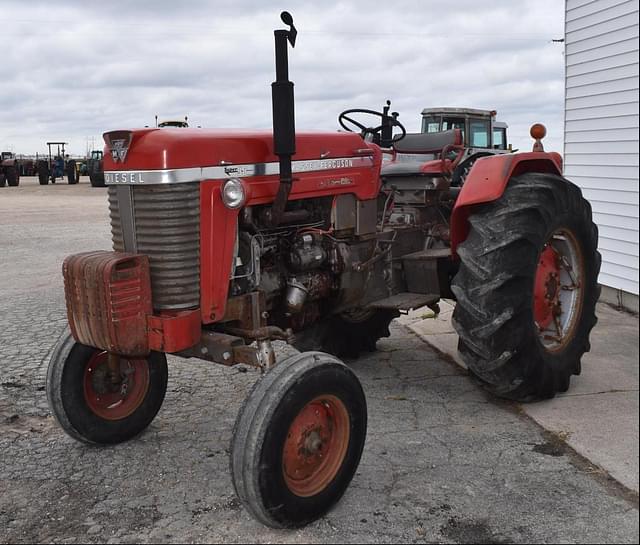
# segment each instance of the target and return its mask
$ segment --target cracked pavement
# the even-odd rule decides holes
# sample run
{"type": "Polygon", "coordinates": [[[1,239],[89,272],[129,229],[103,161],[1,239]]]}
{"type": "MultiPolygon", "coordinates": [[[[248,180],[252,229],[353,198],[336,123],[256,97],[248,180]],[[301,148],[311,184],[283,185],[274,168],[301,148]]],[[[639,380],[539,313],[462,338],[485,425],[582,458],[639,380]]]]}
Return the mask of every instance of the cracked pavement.
{"type": "MultiPolygon", "coordinates": [[[[85,446],[66,436],[50,415],[43,386],[49,353],[66,324],[60,265],[67,253],[110,247],[105,191],[87,185],[38,186],[33,179],[24,179],[19,188],[0,188],[0,318],[0,542],[111,543],[218,542],[349,543],[374,542],[459,543],[638,543],[638,498],[628,494],[520,412],[517,405],[491,399],[464,372],[435,353],[419,337],[398,323],[392,326],[392,337],[378,342],[378,351],[349,363],[363,383],[369,406],[369,432],[360,468],[344,498],[326,517],[299,531],[276,531],[262,527],[245,512],[234,495],[228,468],[228,450],[235,416],[259,372],[242,367],[228,368],[193,359],[169,358],[169,389],[162,409],[146,432],[125,444],[104,448],[85,446]]],[[[294,350],[281,344],[281,352],[294,350]]]]}

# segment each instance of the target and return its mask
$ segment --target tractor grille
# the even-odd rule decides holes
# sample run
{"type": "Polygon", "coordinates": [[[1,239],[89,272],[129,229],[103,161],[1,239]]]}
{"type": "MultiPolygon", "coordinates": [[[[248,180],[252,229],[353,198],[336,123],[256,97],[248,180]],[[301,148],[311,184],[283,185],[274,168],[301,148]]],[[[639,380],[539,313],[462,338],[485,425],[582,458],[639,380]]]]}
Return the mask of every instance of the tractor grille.
{"type": "Polygon", "coordinates": [[[154,310],[174,310],[196,308],[200,305],[200,270],[199,247],[200,219],[199,182],[170,185],[132,186],[109,186],[108,195],[114,251],[144,254],[149,257],[153,306],[154,310]]]}

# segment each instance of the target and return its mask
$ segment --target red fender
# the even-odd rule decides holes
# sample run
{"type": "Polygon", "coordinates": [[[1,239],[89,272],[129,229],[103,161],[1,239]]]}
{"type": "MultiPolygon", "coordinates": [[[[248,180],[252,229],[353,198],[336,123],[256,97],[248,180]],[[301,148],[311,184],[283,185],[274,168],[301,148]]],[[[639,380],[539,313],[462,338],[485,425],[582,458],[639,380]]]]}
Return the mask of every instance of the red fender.
{"type": "Polygon", "coordinates": [[[451,218],[451,246],[453,255],[456,255],[457,246],[467,238],[469,231],[468,219],[475,205],[494,201],[500,198],[504,192],[510,178],[526,172],[544,172],[562,175],[562,159],[559,153],[553,152],[526,152],[514,154],[503,154],[480,158],[473,164],[454,207],[451,218]]]}

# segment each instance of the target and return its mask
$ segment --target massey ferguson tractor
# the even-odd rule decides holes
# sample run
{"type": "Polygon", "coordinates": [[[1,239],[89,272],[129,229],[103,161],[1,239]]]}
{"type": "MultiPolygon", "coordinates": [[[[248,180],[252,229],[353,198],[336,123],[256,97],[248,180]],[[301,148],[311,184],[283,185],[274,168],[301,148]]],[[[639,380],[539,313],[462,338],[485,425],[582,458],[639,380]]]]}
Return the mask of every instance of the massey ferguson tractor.
{"type": "Polygon", "coordinates": [[[272,84],[274,132],[176,128],[107,131],[104,164],[114,249],[69,255],[62,264],[70,330],[55,348],[48,370],[47,390],[50,406],[61,427],[75,439],[92,444],[112,444],[128,440],[143,431],[155,417],[166,395],[168,354],[199,358],[224,365],[246,364],[264,371],[240,410],[233,432],[230,462],[234,489],[248,512],[271,527],[301,527],[326,513],[341,497],[357,470],[368,429],[365,395],[356,375],[340,359],[373,350],[393,319],[413,307],[436,307],[441,296],[457,299],[453,321],[459,336],[459,349],[471,372],[497,396],[522,401],[551,397],[568,389],[571,375],[580,373],[581,357],[589,348],[589,333],[594,325],[600,261],[590,207],[577,187],[563,178],[561,156],[543,151],[544,126],[533,125],[534,151],[478,158],[460,186],[450,180],[464,148],[460,131],[408,134],[388,102],[381,112],[350,109],[339,114],[340,123],[355,132],[295,133],[293,85],[288,78],[288,44],[295,45],[296,31],[289,13],[281,14],[288,28],[275,31],[276,81],[272,84]],[[289,341],[300,353],[277,361],[274,340],[289,341]],[[437,158],[421,162],[395,161],[398,154],[436,154],[437,158]]]}

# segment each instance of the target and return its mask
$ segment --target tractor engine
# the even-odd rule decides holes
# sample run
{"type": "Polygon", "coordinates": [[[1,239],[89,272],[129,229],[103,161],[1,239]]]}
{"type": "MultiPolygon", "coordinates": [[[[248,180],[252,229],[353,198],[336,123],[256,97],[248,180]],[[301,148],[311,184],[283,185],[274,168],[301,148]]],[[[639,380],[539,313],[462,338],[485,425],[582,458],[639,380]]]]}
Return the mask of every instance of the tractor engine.
{"type": "Polygon", "coordinates": [[[369,224],[359,226],[368,236],[354,237],[355,226],[344,225],[345,217],[335,217],[346,206],[351,205],[351,217],[356,217],[356,200],[348,194],[334,198],[328,197],[301,201],[297,209],[306,213],[307,219],[303,222],[273,228],[263,220],[269,207],[246,208],[240,215],[238,243],[230,289],[233,296],[257,290],[265,294],[266,307],[274,322],[284,328],[300,331],[323,316],[349,306],[361,299],[366,290],[385,289],[384,275],[368,280],[371,270],[357,270],[357,264],[365,261],[378,251],[376,232],[377,221],[376,199],[367,201],[366,206],[371,210],[369,224]]]}

